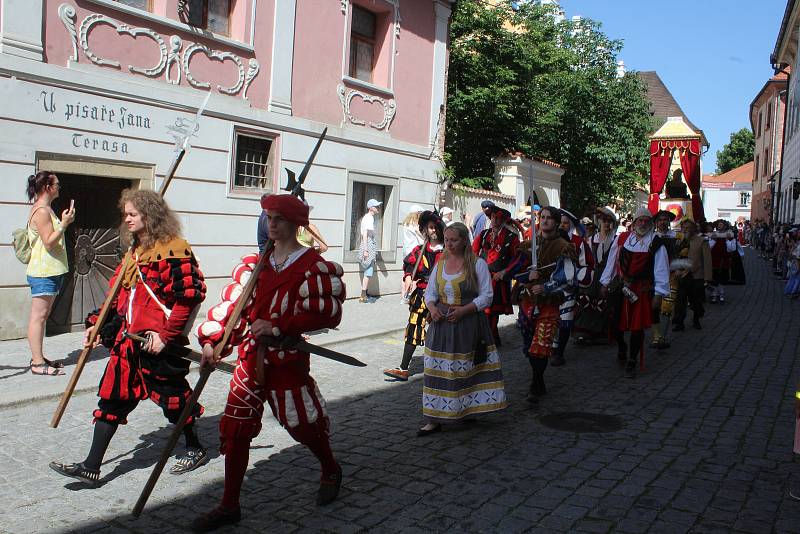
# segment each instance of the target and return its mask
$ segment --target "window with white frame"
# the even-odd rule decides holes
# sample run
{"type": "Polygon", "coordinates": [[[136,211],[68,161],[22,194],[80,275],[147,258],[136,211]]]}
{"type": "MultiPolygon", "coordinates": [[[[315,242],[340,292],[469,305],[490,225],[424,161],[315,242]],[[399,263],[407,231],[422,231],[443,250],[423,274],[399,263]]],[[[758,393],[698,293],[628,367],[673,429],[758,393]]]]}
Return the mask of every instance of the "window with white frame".
{"type": "Polygon", "coordinates": [[[231,0],[183,0],[179,2],[180,8],[180,14],[182,21],[194,27],[207,30],[217,34],[226,35],[230,34],[230,24],[231,0]]]}
{"type": "Polygon", "coordinates": [[[265,135],[256,135],[236,131],[235,136],[235,147],[233,157],[233,172],[231,190],[241,192],[252,192],[273,191],[274,177],[276,165],[277,137],[265,135]]]}
{"type": "Polygon", "coordinates": [[[398,217],[397,205],[398,179],[389,177],[368,175],[360,173],[350,173],[348,180],[348,202],[346,219],[347,229],[345,234],[344,261],[349,262],[358,262],[358,252],[361,236],[360,230],[362,218],[368,213],[367,203],[370,199],[374,199],[382,203],[378,214],[374,216],[375,237],[380,259],[386,262],[394,262],[396,257],[398,217]]]}
{"type": "Polygon", "coordinates": [[[150,6],[151,0],[114,0],[118,3],[122,4],[147,11],[150,11],[151,5],[150,6]]]}
{"type": "Polygon", "coordinates": [[[353,78],[372,83],[375,55],[377,16],[366,9],[353,5],[352,9],[350,49],[349,75],[353,78]]]}

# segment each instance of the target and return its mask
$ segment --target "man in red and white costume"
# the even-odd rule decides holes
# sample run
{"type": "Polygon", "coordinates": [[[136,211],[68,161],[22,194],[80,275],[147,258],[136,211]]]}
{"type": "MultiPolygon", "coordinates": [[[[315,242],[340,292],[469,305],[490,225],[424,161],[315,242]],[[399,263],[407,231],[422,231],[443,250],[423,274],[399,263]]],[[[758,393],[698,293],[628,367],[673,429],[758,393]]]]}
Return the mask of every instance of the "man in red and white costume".
{"type": "Polygon", "coordinates": [[[661,238],[654,233],[652,215],[647,208],[640,208],[635,215],[632,232],[623,232],[615,241],[609,254],[608,260],[600,281],[604,295],[608,293],[610,284],[614,281],[617,286],[613,292],[612,298],[616,298],[618,302],[614,308],[618,314],[617,325],[618,359],[623,363],[627,352],[627,359],[625,371],[627,377],[634,378],[636,371],[636,361],[642,346],[645,330],[652,325],[652,309],[659,309],[661,299],[670,294],[668,253],[661,238]],[[624,332],[631,332],[629,350],[625,343],[624,332]]]}
{"type": "MultiPolygon", "coordinates": [[[[238,365],[231,382],[226,408],[220,423],[221,453],[225,455],[225,487],[222,502],[210,512],[198,518],[192,525],[194,531],[206,532],[240,520],[239,494],[248,463],[250,442],[260,431],[265,401],[273,414],[295,440],[307,446],[318,458],[323,469],[317,503],[323,505],[332,502],[338,494],[343,472],[330,451],[329,424],[324,401],[310,372],[310,355],[306,352],[267,346],[262,336],[283,337],[299,337],[305,332],[337,326],[340,321],[345,292],[340,265],[325,260],[314,250],[300,245],[296,239],[297,228],[308,225],[309,207],[292,195],[272,195],[262,200],[262,208],[266,211],[270,236],[275,246],[264,251],[270,258],[259,276],[253,300],[245,307],[242,317],[222,355],[230,354],[233,346],[239,345],[238,365]]],[[[222,290],[223,302],[209,311],[208,320],[199,326],[197,334],[203,349],[203,361],[213,365],[213,347],[221,339],[224,328],[258,258],[254,255],[245,256],[233,272],[234,281],[222,290]]]]}

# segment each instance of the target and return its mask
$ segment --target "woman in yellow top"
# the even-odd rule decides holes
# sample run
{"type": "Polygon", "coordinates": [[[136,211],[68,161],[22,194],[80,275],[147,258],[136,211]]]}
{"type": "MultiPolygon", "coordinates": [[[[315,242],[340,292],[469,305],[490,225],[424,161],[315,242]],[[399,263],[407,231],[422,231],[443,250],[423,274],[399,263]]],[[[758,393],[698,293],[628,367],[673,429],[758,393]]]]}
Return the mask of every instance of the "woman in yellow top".
{"type": "Polygon", "coordinates": [[[32,301],[27,335],[31,353],[30,369],[32,374],[51,376],[63,375],[63,364],[47,360],[42,353],[45,323],[51,312],[55,298],[62,286],[69,269],[64,241],[64,235],[67,227],[74,221],[75,215],[74,207],[64,210],[60,221],[52,211],[51,204],[59,195],[60,184],[57,175],[47,171],[41,171],[28,177],[27,190],[28,199],[33,202],[28,219],[28,238],[31,245],[31,255],[26,272],[28,283],[31,287],[32,301]]]}
{"type": "Polygon", "coordinates": [[[323,238],[321,233],[317,227],[313,223],[309,223],[308,226],[299,226],[297,232],[297,240],[304,246],[317,249],[320,254],[324,253],[328,250],[328,246],[323,238]]]}

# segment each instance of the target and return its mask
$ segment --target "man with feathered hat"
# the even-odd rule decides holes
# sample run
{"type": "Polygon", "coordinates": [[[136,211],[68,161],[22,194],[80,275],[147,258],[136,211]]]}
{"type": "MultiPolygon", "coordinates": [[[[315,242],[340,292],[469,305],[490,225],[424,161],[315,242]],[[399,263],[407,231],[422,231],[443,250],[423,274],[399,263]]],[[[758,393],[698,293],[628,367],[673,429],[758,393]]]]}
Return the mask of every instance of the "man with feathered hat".
{"type": "Polygon", "coordinates": [[[654,233],[652,216],[647,208],[640,208],[635,214],[631,231],[622,233],[615,241],[610,252],[607,264],[601,277],[601,283],[604,294],[609,294],[617,303],[617,325],[618,359],[625,364],[625,375],[629,378],[636,378],[636,362],[644,341],[644,331],[652,325],[652,308],[660,308],[660,300],[670,294],[668,254],[661,239],[654,233]],[[630,332],[629,346],[625,344],[624,332],[630,332]]]}

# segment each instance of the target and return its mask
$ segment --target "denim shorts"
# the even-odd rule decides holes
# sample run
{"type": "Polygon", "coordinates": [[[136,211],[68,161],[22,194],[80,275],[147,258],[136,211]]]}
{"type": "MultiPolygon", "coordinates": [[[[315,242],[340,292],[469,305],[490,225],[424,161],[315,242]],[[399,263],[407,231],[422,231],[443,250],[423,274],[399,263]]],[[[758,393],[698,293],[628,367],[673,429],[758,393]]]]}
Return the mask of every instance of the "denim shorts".
{"type": "Polygon", "coordinates": [[[65,273],[60,275],[45,277],[39,277],[27,276],[27,281],[31,288],[32,297],[51,296],[57,296],[62,286],[66,277],[65,273]]]}
{"type": "Polygon", "coordinates": [[[362,265],[360,265],[360,271],[363,276],[367,277],[371,277],[374,275],[374,271],[375,261],[373,261],[369,266],[365,267],[362,265]]]}

